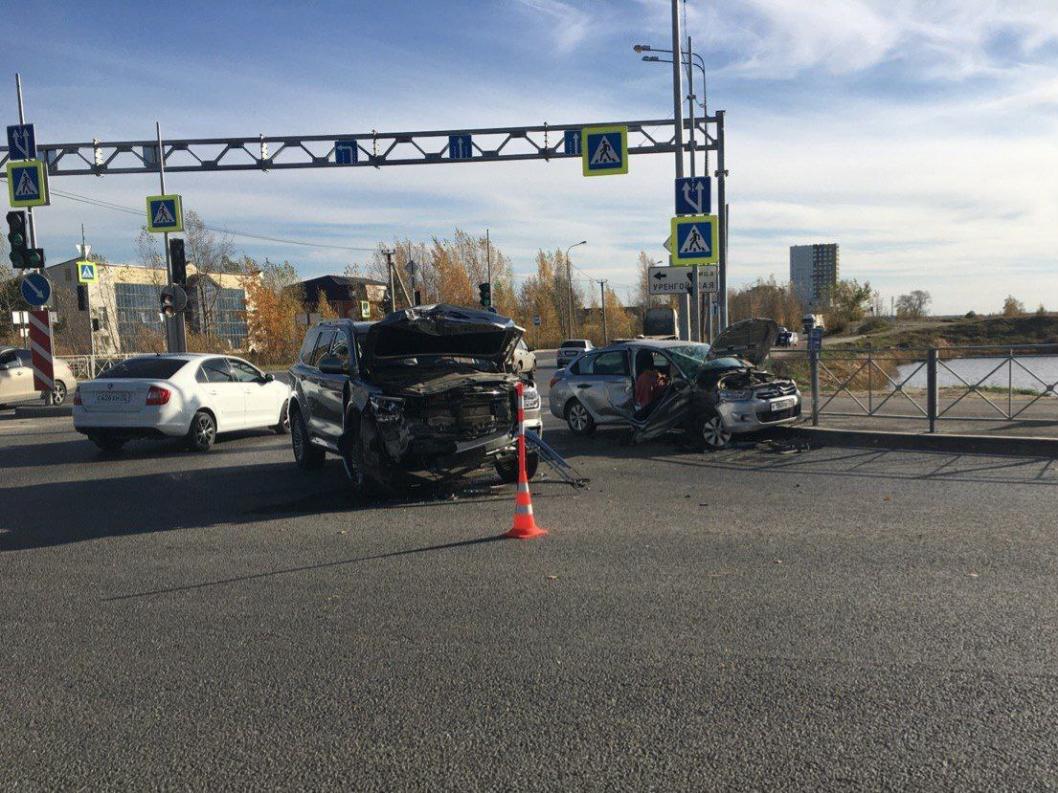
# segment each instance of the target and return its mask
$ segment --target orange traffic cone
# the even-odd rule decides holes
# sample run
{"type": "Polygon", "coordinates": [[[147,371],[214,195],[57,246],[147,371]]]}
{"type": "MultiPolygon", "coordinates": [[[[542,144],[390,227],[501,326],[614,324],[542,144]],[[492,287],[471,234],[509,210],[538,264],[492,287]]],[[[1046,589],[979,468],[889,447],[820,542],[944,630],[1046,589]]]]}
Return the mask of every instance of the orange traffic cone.
{"type": "Polygon", "coordinates": [[[518,446],[518,458],[519,470],[515,512],[512,528],[505,534],[507,538],[528,539],[546,535],[547,530],[537,526],[534,518],[526,466],[526,453],[524,411],[524,384],[520,382],[516,385],[517,399],[517,418],[519,427],[518,446]]]}

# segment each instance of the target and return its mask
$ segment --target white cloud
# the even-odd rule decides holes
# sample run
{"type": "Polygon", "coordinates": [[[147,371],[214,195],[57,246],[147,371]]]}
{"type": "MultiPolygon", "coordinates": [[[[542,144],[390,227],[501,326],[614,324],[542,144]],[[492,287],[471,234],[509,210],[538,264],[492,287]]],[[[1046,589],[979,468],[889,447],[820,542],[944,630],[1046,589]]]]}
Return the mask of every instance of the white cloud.
{"type": "MultiPolygon", "coordinates": [[[[567,53],[571,51],[586,38],[591,28],[592,17],[586,12],[575,7],[570,3],[559,0],[517,0],[520,4],[546,18],[551,28],[551,34],[555,45],[559,52],[567,53]]],[[[595,35],[599,32],[596,26],[593,31],[595,35]]]]}

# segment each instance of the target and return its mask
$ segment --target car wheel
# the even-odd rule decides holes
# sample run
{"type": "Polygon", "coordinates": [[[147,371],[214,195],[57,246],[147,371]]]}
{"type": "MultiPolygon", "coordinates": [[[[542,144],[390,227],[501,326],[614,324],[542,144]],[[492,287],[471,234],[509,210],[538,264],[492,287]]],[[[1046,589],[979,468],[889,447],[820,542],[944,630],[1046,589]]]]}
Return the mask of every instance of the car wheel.
{"type": "Polygon", "coordinates": [[[397,495],[397,488],[394,482],[397,472],[389,463],[382,449],[382,442],[377,424],[372,416],[366,413],[361,416],[359,434],[354,450],[358,458],[358,465],[361,478],[360,487],[363,492],[382,498],[389,498],[397,495]]]}
{"type": "MultiPolygon", "coordinates": [[[[512,484],[518,482],[518,463],[517,456],[507,458],[497,459],[494,464],[495,469],[501,480],[505,483],[512,484]]],[[[537,471],[539,463],[539,456],[537,452],[526,452],[526,473],[529,480],[533,479],[537,471]]]]}
{"type": "Polygon", "coordinates": [[[717,450],[725,448],[731,440],[731,432],[725,427],[722,417],[715,411],[710,411],[698,422],[698,434],[701,444],[707,449],[717,450]]]}
{"type": "Polygon", "coordinates": [[[193,416],[186,439],[188,447],[191,451],[205,452],[211,450],[216,438],[216,424],[212,415],[205,411],[199,411],[193,416]]]}
{"type": "Polygon", "coordinates": [[[110,433],[102,432],[104,433],[94,433],[89,435],[89,439],[101,450],[107,452],[115,452],[121,450],[126,442],[126,440],[110,433]]]}
{"type": "Polygon", "coordinates": [[[58,406],[64,404],[67,398],[67,388],[64,382],[60,380],[54,380],[54,389],[43,391],[41,395],[42,402],[46,405],[58,406]]]}
{"type": "Polygon", "coordinates": [[[283,404],[281,410],[279,422],[275,425],[272,428],[275,433],[280,435],[290,433],[290,419],[288,411],[289,406],[289,402],[287,399],[283,404]]]}
{"type": "Polygon", "coordinates": [[[295,409],[290,420],[290,427],[292,447],[295,460],[298,466],[304,470],[317,470],[323,465],[325,458],[325,452],[321,449],[311,445],[309,434],[300,410],[295,409]]]}
{"type": "Polygon", "coordinates": [[[596,427],[595,421],[585,406],[579,401],[575,399],[570,401],[567,406],[565,412],[565,417],[570,430],[576,435],[581,436],[586,436],[590,435],[595,431],[596,427]]]}

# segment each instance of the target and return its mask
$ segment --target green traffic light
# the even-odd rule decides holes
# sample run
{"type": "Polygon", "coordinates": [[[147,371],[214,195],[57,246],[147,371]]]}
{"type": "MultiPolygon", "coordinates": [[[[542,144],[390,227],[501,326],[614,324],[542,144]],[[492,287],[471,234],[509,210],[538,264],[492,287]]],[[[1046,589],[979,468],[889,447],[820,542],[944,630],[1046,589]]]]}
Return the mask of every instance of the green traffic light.
{"type": "Polygon", "coordinates": [[[20,234],[16,232],[8,235],[8,238],[11,245],[12,249],[16,249],[24,247],[26,243],[25,238],[20,234]]]}

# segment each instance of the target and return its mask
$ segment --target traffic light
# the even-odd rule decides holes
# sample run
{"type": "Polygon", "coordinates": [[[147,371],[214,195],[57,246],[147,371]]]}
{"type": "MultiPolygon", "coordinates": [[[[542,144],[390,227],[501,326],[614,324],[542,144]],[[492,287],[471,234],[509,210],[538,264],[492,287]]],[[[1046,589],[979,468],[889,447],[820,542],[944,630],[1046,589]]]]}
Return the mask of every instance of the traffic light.
{"type": "Polygon", "coordinates": [[[44,250],[39,248],[29,248],[29,239],[27,229],[26,213],[22,211],[13,211],[7,213],[6,217],[9,229],[8,238],[10,245],[10,258],[13,268],[20,269],[42,268],[44,264],[44,250]]]}
{"type": "Polygon", "coordinates": [[[480,304],[482,307],[487,308],[491,306],[491,283],[487,282],[479,284],[480,304]]]}
{"type": "Polygon", "coordinates": [[[171,238],[169,241],[170,255],[170,261],[172,276],[172,283],[182,286],[186,284],[187,277],[186,272],[186,261],[184,240],[180,238],[171,238]]]}
{"type": "Polygon", "coordinates": [[[78,285],[77,290],[77,298],[78,310],[85,311],[88,309],[88,297],[87,286],[83,285],[78,285]]]}
{"type": "Polygon", "coordinates": [[[177,313],[175,305],[174,296],[172,292],[167,289],[161,292],[160,303],[160,310],[162,315],[166,318],[172,318],[177,313]]]}
{"type": "Polygon", "coordinates": [[[383,314],[386,315],[392,312],[394,307],[392,297],[388,289],[387,289],[382,299],[381,304],[383,314]]]}

